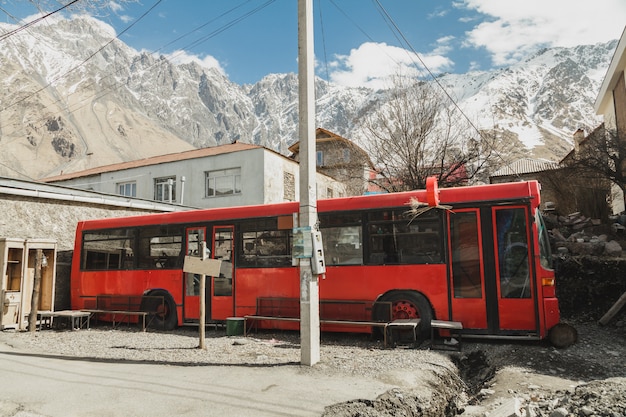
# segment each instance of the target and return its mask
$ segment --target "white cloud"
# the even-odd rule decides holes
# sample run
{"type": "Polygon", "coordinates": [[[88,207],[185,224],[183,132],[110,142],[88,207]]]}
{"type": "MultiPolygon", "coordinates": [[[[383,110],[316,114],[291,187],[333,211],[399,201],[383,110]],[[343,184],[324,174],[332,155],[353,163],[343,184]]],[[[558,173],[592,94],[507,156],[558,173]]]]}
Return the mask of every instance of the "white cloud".
{"type": "Polygon", "coordinates": [[[121,21],[125,23],[129,23],[133,21],[135,19],[131,16],[125,15],[120,15],[118,16],[121,21]]]}
{"type": "Polygon", "coordinates": [[[450,43],[454,41],[456,37],[452,36],[446,36],[438,39],[437,39],[436,43],[437,47],[433,50],[431,54],[436,55],[446,55],[454,49],[450,46],[450,43]]]}
{"type": "Polygon", "coordinates": [[[123,6],[118,3],[114,1],[110,1],[108,4],[108,6],[112,11],[116,13],[121,11],[123,10],[123,6]]]}
{"type": "Polygon", "coordinates": [[[491,54],[494,65],[504,65],[513,63],[540,47],[564,46],[569,47],[584,44],[593,44],[619,38],[626,23],[626,0],[616,0],[576,1],[570,0],[527,0],[518,2],[497,0],[466,0],[461,4],[456,2],[455,7],[465,8],[489,17],[467,33],[466,46],[483,47],[491,54]]]}
{"type": "Polygon", "coordinates": [[[337,55],[330,65],[333,70],[330,75],[330,80],[335,83],[346,86],[358,87],[360,86],[377,89],[390,87],[390,77],[400,74],[407,76],[425,76],[427,72],[420,62],[420,58],[432,73],[437,74],[452,67],[452,61],[445,56],[433,53],[416,55],[412,52],[405,49],[381,43],[366,42],[362,44],[357,48],[351,50],[349,55],[337,55]]]}
{"type": "Polygon", "coordinates": [[[204,57],[201,57],[197,55],[191,54],[186,51],[182,50],[178,50],[166,55],[165,54],[166,58],[175,64],[179,64],[188,63],[194,62],[201,66],[205,68],[213,68],[217,69],[220,73],[226,75],[226,73],[223,68],[219,62],[215,57],[208,55],[204,57]]]}
{"type": "Polygon", "coordinates": [[[123,23],[127,24],[133,21],[134,17],[124,14],[120,13],[125,10],[122,4],[119,3],[115,1],[108,1],[108,6],[111,10],[123,23]]]}
{"type": "Polygon", "coordinates": [[[428,19],[431,19],[444,17],[448,14],[448,10],[442,9],[437,9],[435,12],[431,13],[428,15],[428,19]]]}

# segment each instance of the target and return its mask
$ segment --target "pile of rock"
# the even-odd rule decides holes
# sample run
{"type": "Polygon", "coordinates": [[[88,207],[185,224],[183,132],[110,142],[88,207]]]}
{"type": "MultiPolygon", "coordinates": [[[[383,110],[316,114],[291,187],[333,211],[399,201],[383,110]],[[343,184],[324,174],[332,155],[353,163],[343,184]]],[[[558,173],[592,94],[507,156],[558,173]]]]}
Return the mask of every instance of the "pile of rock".
{"type": "Polygon", "coordinates": [[[562,217],[554,212],[546,211],[543,216],[549,230],[553,247],[556,254],[585,255],[616,257],[622,257],[622,246],[617,240],[626,234],[624,226],[615,220],[609,228],[598,219],[589,218],[577,212],[562,217]]]}
{"type": "Polygon", "coordinates": [[[524,415],[529,417],[538,416],[563,417],[578,416],[624,416],[626,412],[626,404],[624,400],[624,391],[626,387],[626,378],[612,378],[605,380],[583,383],[571,390],[561,391],[551,394],[541,394],[540,386],[536,391],[515,398],[518,402],[517,410],[523,410],[525,413],[511,414],[507,415],[524,415]]]}

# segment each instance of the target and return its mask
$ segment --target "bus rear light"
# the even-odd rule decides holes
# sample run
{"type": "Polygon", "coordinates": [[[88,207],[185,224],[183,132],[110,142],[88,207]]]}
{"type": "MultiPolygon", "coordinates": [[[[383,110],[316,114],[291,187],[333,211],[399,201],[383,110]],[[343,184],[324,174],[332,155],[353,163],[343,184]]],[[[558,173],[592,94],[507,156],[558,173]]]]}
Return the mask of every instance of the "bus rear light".
{"type": "Polygon", "coordinates": [[[542,278],[542,286],[554,286],[555,284],[555,278],[553,277],[549,277],[547,278],[542,278]]]}

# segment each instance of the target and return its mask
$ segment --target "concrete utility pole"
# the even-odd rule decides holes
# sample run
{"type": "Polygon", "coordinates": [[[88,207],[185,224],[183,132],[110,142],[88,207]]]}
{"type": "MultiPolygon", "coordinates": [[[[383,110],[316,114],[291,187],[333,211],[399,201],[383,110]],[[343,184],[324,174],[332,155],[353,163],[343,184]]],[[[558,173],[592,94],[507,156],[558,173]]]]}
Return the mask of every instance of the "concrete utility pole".
{"type": "MultiPolygon", "coordinates": [[[[317,227],[315,151],[315,111],[313,25],[312,0],[298,0],[298,67],[299,89],[299,130],[300,152],[300,168],[299,191],[300,196],[299,227],[309,227],[312,231],[317,227]]],[[[310,258],[300,258],[300,322],[301,344],[301,364],[311,366],[320,360],[319,289],[318,284],[318,276],[313,274],[310,258]]]]}
{"type": "MultiPolygon", "coordinates": [[[[206,349],[205,333],[206,329],[206,284],[207,276],[202,273],[200,283],[200,291],[199,332],[199,349],[206,349]]],[[[204,262],[207,258],[206,241],[202,241],[200,247],[200,248],[202,254],[201,258],[204,262]]]]}

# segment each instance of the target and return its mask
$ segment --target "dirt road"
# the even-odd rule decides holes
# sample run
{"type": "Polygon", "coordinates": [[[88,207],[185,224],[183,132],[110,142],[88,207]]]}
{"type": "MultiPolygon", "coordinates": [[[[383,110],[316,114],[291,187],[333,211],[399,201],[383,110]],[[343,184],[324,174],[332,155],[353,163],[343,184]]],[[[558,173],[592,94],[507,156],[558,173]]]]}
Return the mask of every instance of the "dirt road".
{"type": "Polygon", "coordinates": [[[600,327],[593,323],[576,324],[580,342],[562,351],[539,342],[465,342],[461,353],[432,351],[423,346],[418,349],[385,349],[380,342],[363,335],[322,334],[321,361],[313,367],[299,366],[300,352],[297,333],[262,333],[246,338],[226,336],[223,330],[207,332],[207,351],[199,350],[196,331],[185,329],[173,333],[141,332],[131,328],[115,330],[104,328],[76,331],[42,331],[35,334],[8,331],[0,332],[0,416],[147,416],[266,415],[391,416],[400,414],[430,416],[483,416],[503,407],[512,407],[529,415],[568,415],[568,408],[576,407],[589,415],[626,415],[626,328],[600,327]]]}

